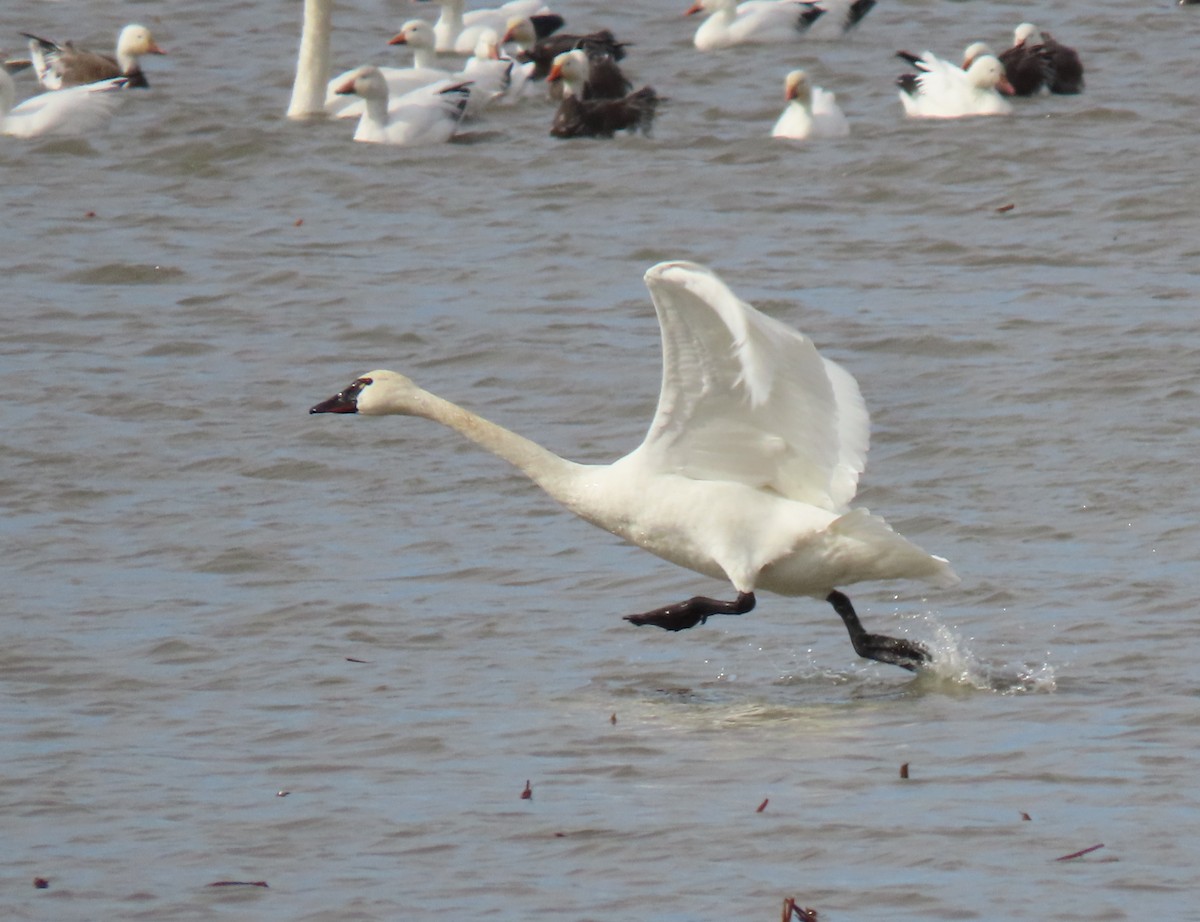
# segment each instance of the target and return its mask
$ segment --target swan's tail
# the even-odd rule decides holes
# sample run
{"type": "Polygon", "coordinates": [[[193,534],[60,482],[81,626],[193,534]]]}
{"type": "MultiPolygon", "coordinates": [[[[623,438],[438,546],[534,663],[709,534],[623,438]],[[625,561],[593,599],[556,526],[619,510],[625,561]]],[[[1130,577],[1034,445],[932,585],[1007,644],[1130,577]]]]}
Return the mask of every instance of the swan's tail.
{"type": "Polygon", "coordinates": [[[861,548],[863,556],[856,555],[857,580],[919,579],[941,588],[949,588],[959,583],[959,579],[945,558],[930,554],[895,532],[883,518],[870,514],[866,509],[858,508],[838,518],[828,527],[831,533],[850,540],[861,548]],[[870,576],[862,575],[864,571],[871,572],[870,576]]]}

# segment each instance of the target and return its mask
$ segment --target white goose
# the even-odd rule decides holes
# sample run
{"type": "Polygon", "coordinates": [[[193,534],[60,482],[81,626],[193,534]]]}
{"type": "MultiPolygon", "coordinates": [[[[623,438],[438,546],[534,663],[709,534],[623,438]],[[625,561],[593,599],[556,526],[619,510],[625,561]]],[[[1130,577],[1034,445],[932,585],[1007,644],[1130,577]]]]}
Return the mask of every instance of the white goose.
{"type": "Polygon", "coordinates": [[[740,4],[735,0],[696,0],[684,13],[689,16],[704,13],[707,17],[694,34],[694,46],[703,51],[722,49],[744,44],[783,43],[799,40],[820,16],[822,12],[811,4],[797,0],[748,0],[740,4]]]}
{"type": "Polygon", "coordinates": [[[351,74],[337,91],[343,94],[356,94],[364,99],[365,107],[354,135],[354,141],[407,146],[419,146],[444,143],[454,136],[469,99],[470,90],[466,84],[438,83],[409,92],[390,104],[387,84],[377,67],[364,65],[351,74]]]}
{"type": "Polygon", "coordinates": [[[54,136],[82,136],[95,131],[106,123],[122,99],[120,92],[128,83],[128,78],[123,77],[46,92],[30,98],[15,106],[16,88],[7,70],[0,68],[0,134],[23,138],[54,136]]]}
{"type": "Polygon", "coordinates": [[[866,633],[850,602],[837,586],[867,580],[913,578],[948,587],[958,581],[945,559],[925,553],[864,509],[849,509],[867,452],[869,419],[859,388],[850,373],[821,356],[808,338],[738,299],[712,271],[691,262],[662,262],[644,276],[661,325],[664,370],[657,411],[644,442],[631,453],[611,464],[577,464],[424,390],[394,371],[371,371],[355,379],[344,391],[311,408],[310,413],[398,414],[422,417],[444,424],[518,468],[567,510],[675,564],[731,582],[738,595],[734,602],[698,597],[626,619],[675,631],[692,627],[717,614],[742,614],[754,608],[756,590],[827,599],[842,618],[859,655],[915,670],[930,660],[929,652],[916,642],[866,633]]]}
{"type": "MultiPolygon", "coordinates": [[[[422,20],[411,20],[403,24],[401,30],[389,41],[389,45],[404,45],[412,49],[412,67],[378,67],[379,72],[386,81],[390,99],[394,101],[410,91],[441,81],[456,79],[452,72],[437,66],[432,25],[422,20]]],[[[364,107],[363,100],[339,93],[339,89],[358,71],[356,67],[333,78],[327,83],[324,112],[338,118],[361,117],[364,107]]]]}
{"type": "Polygon", "coordinates": [[[802,70],[792,70],[785,79],[785,108],[772,129],[772,136],[797,140],[802,140],[812,137],[843,137],[849,134],[849,123],[837,103],[835,94],[811,85],[806,72],[802,70]]]}
{"type": "Polygon", "coordinates": [[[938,58],[930,52],[925,52],[916,65],[920,73],[901,77],[899,97],[907,116],[914,118],[953,118],[988,115],[1007,115],[1013,111],[1012,104],[1000,94],[1001,90],[1011,95],[1013,89],[1006,78],[1004,66],[993,55],[977,55],[965,71],[952,63],[938,58]]]}

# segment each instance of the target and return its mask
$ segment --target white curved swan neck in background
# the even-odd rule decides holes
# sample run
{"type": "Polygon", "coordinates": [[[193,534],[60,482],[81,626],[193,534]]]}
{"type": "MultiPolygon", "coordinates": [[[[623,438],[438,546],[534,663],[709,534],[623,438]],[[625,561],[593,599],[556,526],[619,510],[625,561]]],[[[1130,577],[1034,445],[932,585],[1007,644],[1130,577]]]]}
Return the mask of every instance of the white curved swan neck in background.
{"type": "Polygon", "coordinates": [[[295,78],[287,117],[294,119],[312,118],[324,115],[327,83],[330,75],[330,46],[332,22],[332,0],[305,0],[302,31],[295,78]]]}

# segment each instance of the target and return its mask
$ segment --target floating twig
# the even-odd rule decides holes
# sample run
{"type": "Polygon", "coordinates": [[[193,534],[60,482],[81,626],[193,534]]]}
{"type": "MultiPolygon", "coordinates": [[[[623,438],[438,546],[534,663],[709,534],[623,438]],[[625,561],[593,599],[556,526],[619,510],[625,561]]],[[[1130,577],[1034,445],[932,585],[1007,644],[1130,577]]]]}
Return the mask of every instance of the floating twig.
{"type": "Polygon", "coordinates": [[[231,881],[226,880],[209,883],[207,886],[212,887],[247,886],[251,886],[264,888],[268,888],[267,882],[263,881],[231,881]]]}
{"type": "Polygon", "coordinates": [[[532,799],[533,794],[530,781],[527,779],[524,790],[521,792],[520,797],[522,799],[532,799]]]}
{"type": "Polygon", "coordinates": [[[1083,849],[1079,851],[1056,858],[1055,861],[1064,861],[1078,858],[1095,851],[1104,847],[1103,842],[1083,849]]]}
{"type": "Polygon", "coordinates": [[[352,663],[365,664],[369,663],[369,661],[353,657],[345,657],[345,660],[352,663]]]}
{"type": "Polygon", "coordinates": [[[1015,207],[1014,203],[1010,203],[1000,206],[995,209],[997,213],[1006,213],[1014,209],[1015,207]]]}
{"type": "Polygon", "coordinates": [[[769,798],[765,798],[759,805],[756,809],[756,813],[762,813],[766,808],[769,802],[769,798]]]}

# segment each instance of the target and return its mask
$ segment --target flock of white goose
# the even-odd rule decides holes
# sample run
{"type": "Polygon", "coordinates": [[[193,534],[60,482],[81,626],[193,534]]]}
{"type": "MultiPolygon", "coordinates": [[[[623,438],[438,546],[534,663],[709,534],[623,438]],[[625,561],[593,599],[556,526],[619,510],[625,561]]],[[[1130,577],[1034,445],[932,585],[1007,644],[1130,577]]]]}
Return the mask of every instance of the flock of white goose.
{"type": "MultiPolygon", "coordinates": [[[[650,86],[634,91],[617,64],[625,47],[608,31],[577,35],[558,32],[564,21],[537,0],[512,0],[497,8],[465,11],[464,0],[435,0],[441,11],[435,23],[414,18],[391,42],[412,49],[410,67],[361,66],[331,78],[332,0],[305,0],[300,50],[288,117],[356,117],[354,140],[412,146],[447,142],[463,122],[478,117],[488,106],[512,104],[526,95],[550,96],[559,103],[550,133],[562,137],[607,137],[618,131],[649,131],[660,99],[650,86]],[[470,55],[464,62],[449,63],[449,55],[470,55]]],[[[1011,113],[1010,96],[1043,92],[1076,93],[1083,89],[1083,70],[1077,54],[1028,22],[1015,30],[1013,45],[997,56],[982,42],[969,47],[960,66],[931,54],[900,53],[916,71],[898,79],[900,101],[909,117],[942,118],[1011,113]]],[[[22,137],[87,134],[103,124],[119,104],[120,90],[149,86],[139,63],[144,55],[164,53],[144,26],[133,24],[120,31],[115,56],[86,51],[28,34],[30,61],[44,92],[16,105],[16,86],[10,74],[28,62],[9,62],[0,72],[0,133],[22,137]]],[[[705,16],[695,34],[694,47],[707,53],[739,45],[776,44],[839,36],[860,23],[877,0],[697,0],[686,12],[705,16]]],[[[833,93],[812,85],[803,69],[785,76],[785,107],[771,135],[794,139],[846,136],[850,126],[833,93]]]]}

